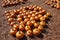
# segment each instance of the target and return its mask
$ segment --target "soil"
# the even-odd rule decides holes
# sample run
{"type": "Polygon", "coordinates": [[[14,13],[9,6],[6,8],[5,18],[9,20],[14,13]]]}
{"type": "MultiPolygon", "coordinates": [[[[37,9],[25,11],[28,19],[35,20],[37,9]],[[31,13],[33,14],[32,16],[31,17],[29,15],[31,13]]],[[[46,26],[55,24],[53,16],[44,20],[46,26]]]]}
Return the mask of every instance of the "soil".
{"type": "Polygon", "coordinates": [[[60,40],[60,9],[53,8],[46,4],[43,3],[47,0],[30,0],[24,2],[26,3],[21,3],[18,5],[7,7],[2,7],[1,5],[1,1],[3,0],[0,0],[0,40],[60,40]],[[46,11],[51,13],[52,14],[52,18],[51,16],[50,21],[48,21],[48,26],[46,26],[44,31],[38,36],[34,36],[30,37],[27,36],[22,39],[18,39],[9,34],[9,31],[11,27],[8,25],[8,22],[4,13],[4,11],[9,10],[16,9],[23,6],[32,5],[30,4],[34,5],[38,5],[45,9],[46,11]]]}

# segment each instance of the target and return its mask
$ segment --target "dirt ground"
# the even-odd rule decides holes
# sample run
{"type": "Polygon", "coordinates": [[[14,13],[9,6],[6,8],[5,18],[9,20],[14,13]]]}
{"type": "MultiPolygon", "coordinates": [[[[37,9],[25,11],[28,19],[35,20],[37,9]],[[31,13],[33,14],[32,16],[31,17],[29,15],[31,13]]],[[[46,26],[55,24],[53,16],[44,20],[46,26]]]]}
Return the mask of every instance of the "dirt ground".
{"type": "Polygon", "coordinates": [[[55,8],[52,8],[48,5],[47,5],[43,3],[47,0],[29,0],[24,3],[21,3],[18,5],[7,7],[5,8],[1,6],[1,1],[3,0],[0,0],[0,40],[60,40],[60,10],[55,8]],[[5,15],[4,12],[6,10],[16,9],[22,6],[31,5],[31,4],[36,5],[38,5],[45,9],[46,11],[51,12],[52,16],[53,17],[49,19],[51,20],[48,22],[48,27],[46,27],[44,31],[38,36],[26,37],[25,37],[22,39],[18,39],[9,34],[9,31],[11,27],[9,26],[5,15]]]}

